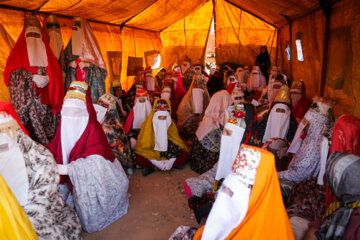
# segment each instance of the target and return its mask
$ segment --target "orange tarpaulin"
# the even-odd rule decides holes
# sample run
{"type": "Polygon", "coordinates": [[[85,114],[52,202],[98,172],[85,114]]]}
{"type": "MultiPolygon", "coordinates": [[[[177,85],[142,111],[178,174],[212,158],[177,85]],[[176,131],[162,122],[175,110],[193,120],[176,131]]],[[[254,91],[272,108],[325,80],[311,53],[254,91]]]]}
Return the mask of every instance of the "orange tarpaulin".
{"type": "Polygon", "coordinates": [[[176,63],[181,65],[180,60],[185,54],[191,58],[193,63],[204,59],[204,57],[207,39],[210,28],[213,10],[213,5],[211,1],[206,2],[200,9],[162,31],[160,35],[163,46],[163,53],[162,51],[163,61],[162,65],[167,69],[171,69],[171,66],[176,63]]]}
{"type": "Polygon", "coordinates": [[[216,0],[215,30],[216,42],[216,60],[217,64],[228,63],[234,63],[251,66],[254,65],[256,57],[259,53],[260,47],[263,45],[267,46],[271,58],[271,62],[275,63],[276,35],[276,29],[272,26],[268,24],[248,13],[222,0],[216,0]]]}

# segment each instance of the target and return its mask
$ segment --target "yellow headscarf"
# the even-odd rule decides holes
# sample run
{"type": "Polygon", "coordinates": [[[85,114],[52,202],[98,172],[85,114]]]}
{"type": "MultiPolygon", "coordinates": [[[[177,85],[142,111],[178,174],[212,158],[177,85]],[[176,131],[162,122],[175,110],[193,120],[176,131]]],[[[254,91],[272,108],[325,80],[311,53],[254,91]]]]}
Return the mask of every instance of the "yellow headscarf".
{"type": "MultiPolygon", "coordinates": [[[[161,152],[154,150],[155,144],[155,139],[153,127],[152,122],[153,116],[155,112],[155,107],[157,104],[158,100],[155,100],[153,107],[151,112],[147,118],[143,123],[139,134],[135,149],[135,153],[144,157],[145,158],[155,160],[167,160],[169,159],[159,157],[161,152]]],[[[171,142],[180,147],[184,150],[188,152],[188,150],[185,144],[179,136],[177,128],[172,120],[167,132],[168,134],[168,138],[171,142]]],[[[170,108],[170,117],[171,115],[171,104],[169,100],[165,100],[170,108]]]]}
{"type": "MultiPolygon", "coordinates": [[[[195,74],[189,89],[186,94],[183,98],[179,105],[177,112],[177,126],[180,127],[190,118],[194,116],[194,111],[192,103],[193,99],[192,98],[192,91],[195,81],[195,74]]],[[[204,90],[205,90],[203,100],[203,109],[202,118],[208,105],[210,101],[210,96],[207,89],[206,85],[205,83],[204,90]]]]}
{"type": "Polygon", "coordinates": [[[22,208],[17,201],[15,197],[7,185],[5,181],[0,174],[0,235],[0,239],[7,240],[17,239],[28,240],[33,240],[38,239],[36,234],[31,224],[22,208]]]}

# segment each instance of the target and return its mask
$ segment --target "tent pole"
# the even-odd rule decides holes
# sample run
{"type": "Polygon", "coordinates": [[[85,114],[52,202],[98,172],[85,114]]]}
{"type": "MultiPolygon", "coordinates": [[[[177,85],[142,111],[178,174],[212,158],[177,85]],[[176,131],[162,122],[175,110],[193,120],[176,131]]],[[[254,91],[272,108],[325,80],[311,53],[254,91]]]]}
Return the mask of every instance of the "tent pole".
{"type": "Polygon", "coordinates": [[[320,92],[320,96],[322,97],[324,96],[325,84],[326,80],[327,62],[328,48],[329,36],[329,32],[331,15],[331,11],[332,7],[330,2],[326,0],[319,0],[320,5],[322,6],[325,17],[325,27],[323,43],[324,49],[323,47],[322,67],[321,73],[320,92]]]}
{"type": "Polygon", "coordinates": [[[276,58],[275,65],[278,66],[278,52],[279,38],[280,29],[277,29],[277,38],[276,53],[276,58]]]}
{"type": "Polygon", "coordinates": [[[207,36],[205,46],[205,48],[203,52],[202,61],[205,62],[205,66],[206,64],[206,55],[208,44],[210,34],[211,30],[212,20],[214,18],[210,18],[210,23],[207,36]]]}
{"type": "Polygon", "coordinates": [[[293,47],[292,34],[292,21],[290,21],[289,23],[290,41],[290,80],[292,83],[293,79],[293,54],[294,56],[293,52],[293,48],[292,45],[293,47]]]}
{"type": "Polygon", "coordinates": [[[212,0],[213,4],[213,13],[214,23],[215,39],[215,61],[216,65],[218,65],[217,62],[217,53],[216,55],[217,46],[216,41],[217,43],[216,32],[217,32],[216,29],[216,15],[215,6],[216,8],[215,0],[212,0]]]}

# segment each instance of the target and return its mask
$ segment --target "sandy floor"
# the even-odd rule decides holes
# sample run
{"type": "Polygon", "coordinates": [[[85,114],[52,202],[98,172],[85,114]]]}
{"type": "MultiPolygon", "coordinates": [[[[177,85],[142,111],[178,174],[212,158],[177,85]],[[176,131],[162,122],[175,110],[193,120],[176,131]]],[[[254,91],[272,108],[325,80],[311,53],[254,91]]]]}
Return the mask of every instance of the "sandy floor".
{"type": "Polygon", "coordinates": [[[112,224],[102,231],[89,234],[84,232],[83,236],[84,240],[110,240],[114,239],[139,240],[167,240],[177,227],[181,225],[185,225],[199,227],[194,217],[193,211],[187,206],[187,197],[184,190],[184,179],[198,175],[189,168],[187,164],[184,169],[180,170],[175,169],[170,172],[156,172],[146,177],[142,177],[141,170],[136,170],[130,179],[129,193],[131,194],[130,201],[130,206],[127,214],[112,224]]]}

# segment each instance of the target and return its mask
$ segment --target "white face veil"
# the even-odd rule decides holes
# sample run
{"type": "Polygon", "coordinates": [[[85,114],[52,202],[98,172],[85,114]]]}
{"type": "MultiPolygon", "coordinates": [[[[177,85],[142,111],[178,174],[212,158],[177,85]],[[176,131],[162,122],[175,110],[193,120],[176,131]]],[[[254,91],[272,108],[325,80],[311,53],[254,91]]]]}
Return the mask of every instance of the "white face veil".
{"type": "Polygon", "coordinates": [[[300,100],[302,96],[302,93],[300,89],[291,89],[290,92],[292,106],[296,105],[300,100]]]}
{"type": "Polygon", "coordinates": [[[211,240],[226,239],[233,229],[237,227],[244,219],[247,213],[251,190],[251,186],[254,186],[258,166],[259,166],[261,158],[261,153],[257,151],[249,151],[247,147],[241,147],[239,154],[235,159],[232,171],[227,176],[218,192],[218,194],[206,222],[202,236],[202,239],[211,240]]]}
{"type": "Polygon", "coordinates": [[[49,43],[50,47],[54,54],[57,59],[59,59],[61,51],[62,51],[63,47],[63,45],[61,33],[60,29],[57,27],[53,26],[49,28],[48,27],[49,39],[49,43]]]}
{"type": "Polygon", "coordinates": [[[218,164],[215,180],[219,180],[226,177],[231,171],[231,168],[234,161],[238,152],[240,144],[242,140],[245,131],[245,127],[240,127],[231,123],[226,123],[223,130],[221,138],[220,154],[218,164]]]}
{"type": "Polygon", "coordinates": [[[71,151],[82,134],[87,126],[89,118],[89,115],[87,111],[86,104],[82,101],[78,99],[66,99],[63,105],[61,112],[61,141],[62,151],[63,165],[68,165],[68,158],[71,151]]]}
{"type": "Polygon", "coordinates": [[[150,73],[146,73],[145,77],[146,79],[146,86],[148,91],[154,91],[155,89],[155,80],[152,74],[150,73]]]}
{"type": "Polygon", "coordinates": [[[244,81],[244,72],[243,68],[238,68],[235,74],[238,82],[241,83],[245,82],[244,81]]]}
{"type": "Polygon", "coordinates": [[[151,105],[148,99],[148,97],[136,97],[136,101],[133,109],[134,111],[133,123],[132,125],[133,129],[140,129],[142,124],[147,117],[150,113],[152,109],[151,105]]]}
{"type": "MultiPolygon", "coordinates": [[[[5,132],[0,133],[0,173],[15,196],[21,206],[23,206],[27,203],[28,197],[29,182],[27,172],[23,155],[16,141],[16,136],[6,134],[5,132]]],[[[14,127],[19,127],[16,121],[10,116],[4,114],[0,114],[0,128],[8,129],[14,127]]]]}
{"type": "Polygon", "coordinates": [[[289,147],[288,152],[292,153],[296,153],[299,149],[301,145],[303,140],[301,137],[305,132],[304,131],[304,130],[308,124],[312,121],[312,116],[308,110],[303,119],[299,124],[297,128],[296,132],[290,146],[289,147]]]}
{"type": "Polygon", "coordinates": [[[47,57],[46,48],[42,38],[41,30],[37,27],[30,26],[32,27],[27,27],[25,30],[25,35],[28,58],[30,66],[44,67],[48,67],[48,62],[47,57]]]}
{"type": "Polygon", "coordinates": [[[291,112],[288,106],[284,104],[280,103],[278,103],[273,106],[269,115],[266,127],[265,133],[263,139],[263,143],[270,139],[271,138],[285,138],[287,134],[290,124],[290,118],[291,112]]]}
{"type": "Polygon", "coordinates": [[[260,75],[258,70],[253,70],[255,71],[252,71],[250,75],[248,80],[248,84],[247,88],[250,90],[257,90],[255,89],[259,88],[260,84],[260,75]]]}
{"type": "Polygon", "coordinates": [[[164,87],[161,93],[161,99],[165,99],[170,100],[171,94],[171,89],[168,87],[164,87]]]}
{"type": "Polygon", "coordinates": [[[156,111],[153,116],[152,122],[153,126],[154,133],[155,139],[155,145],[154,150],[159,151],[165,152],[168,148],[168,139],[167,132],[172,120],[171,119],[170,113],[167,111],[156,111]]]}
{"type": "Polygon", "coordinates": [[[271,102],[272,104],[276,96],[279,91],[281,86],[282,86],[284,85],[280,82],[273,82],[270,86],[268,92],[268,96],[270,104],[271,102]]]}
{"type": "Polygon", "coordinates": [[[192,98],[194,113],[197,114],[201,114],[203,111],[203,99],[205,90],[201,88],[193,88],[192,91],[192,98]]]}

